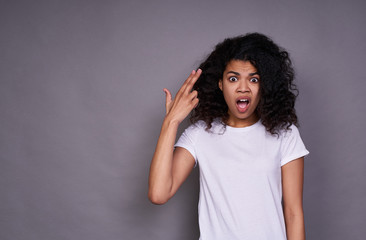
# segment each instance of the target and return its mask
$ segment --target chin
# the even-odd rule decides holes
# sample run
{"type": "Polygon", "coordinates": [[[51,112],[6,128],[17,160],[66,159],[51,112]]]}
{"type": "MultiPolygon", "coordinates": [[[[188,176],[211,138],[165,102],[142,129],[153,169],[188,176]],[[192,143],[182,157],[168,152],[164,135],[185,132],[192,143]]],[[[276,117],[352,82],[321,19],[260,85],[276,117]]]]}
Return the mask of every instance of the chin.
{"type": "Polygon", "coordinates": [[[237,112],[234,114],[229,114],[229,119],[230,117],[231,116],[232,116],[238,120],[248,120],[253,119],[253,120],[257,118],[255,111],[247,111],[244,113],[237,112]]]}

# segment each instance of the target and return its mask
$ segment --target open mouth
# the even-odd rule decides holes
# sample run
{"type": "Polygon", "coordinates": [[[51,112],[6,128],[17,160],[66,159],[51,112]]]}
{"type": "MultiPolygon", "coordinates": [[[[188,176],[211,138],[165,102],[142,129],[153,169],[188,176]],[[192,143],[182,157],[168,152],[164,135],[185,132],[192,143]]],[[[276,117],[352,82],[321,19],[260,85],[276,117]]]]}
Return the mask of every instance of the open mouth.
{"type": "Polygon", "coordinates": [[[247,98],[240,98],[242,99],[238,99],[236,103],[237,107],[240,113],[241,112],[245,112],[247,109],[250,102],[251,101],[247,98]]]}

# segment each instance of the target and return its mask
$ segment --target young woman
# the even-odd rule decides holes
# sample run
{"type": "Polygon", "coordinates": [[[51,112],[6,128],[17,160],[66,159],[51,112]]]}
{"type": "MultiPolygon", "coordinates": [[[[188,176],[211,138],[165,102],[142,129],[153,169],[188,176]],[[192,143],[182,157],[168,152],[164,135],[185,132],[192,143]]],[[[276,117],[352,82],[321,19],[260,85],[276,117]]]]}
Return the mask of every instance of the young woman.
{"type": "Polygon", "coordinates": [[[298,123],[294,108],[297,90],[293,82],[294,72],[287,52],[278,46],[270,38],[258,33],[253,33],[228,39],[217,45],[215,49],[201,65],[197,71],[193,70],[173,100],[171,94],[166,88],[166,114],[151,165],[149,181],[149,199],[156,204],[163,204],[173,196],[198,162],[200,173],[199,223],[201,240],[234,240],[238,239],[259,240],[263,239],[278,240],[305,240],[305,234],[302,201],[304,157],[308,152],[302,141],[297,127],[298,123]],[[191,113],[192,125],[186,129],[174,146],[178,125],[191,113]]]}

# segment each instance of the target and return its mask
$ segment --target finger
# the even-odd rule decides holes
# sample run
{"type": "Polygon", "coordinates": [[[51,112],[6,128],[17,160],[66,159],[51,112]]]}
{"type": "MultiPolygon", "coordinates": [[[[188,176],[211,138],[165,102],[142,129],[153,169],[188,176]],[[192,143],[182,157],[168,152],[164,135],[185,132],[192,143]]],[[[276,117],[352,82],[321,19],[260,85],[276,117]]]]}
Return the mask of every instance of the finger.
{"type": "Polygon", "coordinates": [[[162,90],[165,92],[166,96],[166,109],[168,112],[168,107],[169,105],[172,101],[172,96],[169,90],[165,88],[162,90]]]}
{"type": "Polygon", "coordinates": [[[162,90],[165,92],[166,96],[166,103],[170,103],[172,100],[172,96],[169,90],[165,88],[162,90]]]}
{"type": "Polygon", "coordinates": [[[190,99],[192,99],[192,100],[196,98],[197,98],[198,94],[199,93],[195,90],[191,92],[190,95],[190,99]]]}
{"type": "Polygon", "coordinates": [[[192,78],[193,79],[189,82],[193,84],[194,84],[199,78],[202,72],[202,69],[198,69],[192,78]]]}
{"type": "Polygon", "coordinates": [[[189,76],[186,80],[185,82],[188,83],[191,79],[196,73],[195,69],[194,71],[193,69],[189,76]]]}
{"type": "Polygon", "coordinates": [[[193,70],[185,81],[181,87],[178,91],[176,95],[176,97],[179,97],[185,90],[187,86],[187,85],[192,78],[196,73],[196,72],[197,71],[193,70]]]}
{"type": "Polygon", "coordinates": [[[199,68],[196,73],[195,73],[187,84],[185,91],[188,92],[190,92],[192,89],[195,83],[196,83],[200,76],[202,72],[201,68],[200,70],[199,68]]]}
{"type": "Polygon", "coordinates": [[[188,77],[184,82],[182,86],[182,87],[188,84],[189,82],[196,73],[196,72],[197,71],[193,70],[188,77]]]}
{"type": "Polygon", "coordinates": [[[196,98],[192,101],[193,107],[194,108],[196,108],[197,107],[199,103],[199,99],[197,98],[196,98]]]}
{"type": "Polygon", "coordinates": [[[180,90],[180,91],[184,91],[186,88],[187,84],[191,81],[192,77],[197,73],[195,72],[197,71],[193,70],[183,84],[180,90]]]}

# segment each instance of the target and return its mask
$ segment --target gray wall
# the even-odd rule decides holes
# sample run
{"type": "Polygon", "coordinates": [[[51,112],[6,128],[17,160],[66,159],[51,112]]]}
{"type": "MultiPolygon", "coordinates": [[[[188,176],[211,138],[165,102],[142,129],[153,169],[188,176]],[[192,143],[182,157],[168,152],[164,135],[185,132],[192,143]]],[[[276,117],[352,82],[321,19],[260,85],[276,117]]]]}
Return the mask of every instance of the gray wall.
{"type": "MultiPolygon", "coordinates": [[[[198,174],[197,168],[172,200],[162,207],[153,205],[147,201],[147,186],[149,166],[165,111],[163,86],[175,93],[189,73],[212,49],[215,44],[226,37],[256,31],[270,35],[278,43],[288,49],[294,61],[300,94],[296,107],[301,123],[300,131],[310,154],[306,159],[305,171],[304,203],[307,239],[365,239],[366,198],[365,127],[365,94],[366,18],[364,1],[293,1],[289,0],[255,1],[111,1],[59,1],[55,0],[33,1],[17,1],[9,0],[0,2],[0,218],[0,240],[70,239],[74,240],[167,239],[197,239],[199,233],[197,224],[198,174]]],[[[180,130],[187,126],[187,121],[180,130]]]]}

